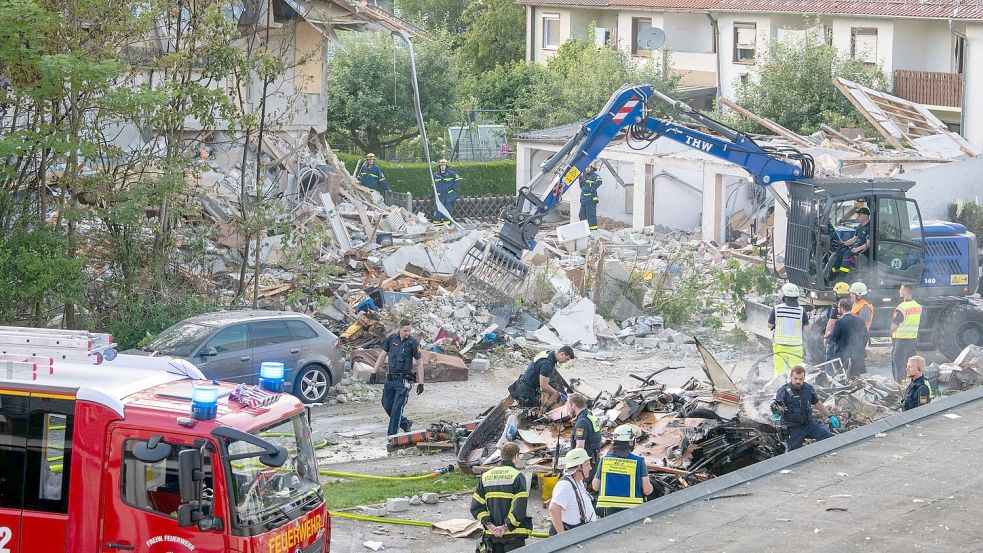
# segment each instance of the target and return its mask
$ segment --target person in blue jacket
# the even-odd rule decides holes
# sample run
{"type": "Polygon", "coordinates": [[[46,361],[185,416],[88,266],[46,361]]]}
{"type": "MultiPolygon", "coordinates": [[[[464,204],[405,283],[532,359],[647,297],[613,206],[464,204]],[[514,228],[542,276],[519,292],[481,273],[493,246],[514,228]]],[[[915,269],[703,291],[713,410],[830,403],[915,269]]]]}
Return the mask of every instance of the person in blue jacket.
{"type": "Polygon", "coordinates": [[[596,211],[599,199],[598,194],[598,189],[602,184],[602,180],[597,171],[597,165],[595,161],[587,167],[580,178],[580,187],[581,191],[580,202],[579,220],[586,220],[591,231],[598,230],[597,214],[596,211]]]}
{"type": "MultiPolygon", "coordinates": [[[[458,198],[458,191],[463,179],[454,171],[448,168],[448,163],[446,159],[440,159],[438,162],[438,169],[434,174],[434,184],[440,201],[444,206],[447,212],[453,216],[453,205],[458,198]]],[[[435,204],[434,212],[432,222],[438,225],[449,224],[450,222],[443,214],[438,211],[435,204]]]]}
{"type": "Polygon", "coordinates": [[[374,153],[367,153],[364,162],[357,173],[357,179],[360,184],[380,193],[388,192],[390,188],[382,171],[375,163],[376,157],[374,153]]]}

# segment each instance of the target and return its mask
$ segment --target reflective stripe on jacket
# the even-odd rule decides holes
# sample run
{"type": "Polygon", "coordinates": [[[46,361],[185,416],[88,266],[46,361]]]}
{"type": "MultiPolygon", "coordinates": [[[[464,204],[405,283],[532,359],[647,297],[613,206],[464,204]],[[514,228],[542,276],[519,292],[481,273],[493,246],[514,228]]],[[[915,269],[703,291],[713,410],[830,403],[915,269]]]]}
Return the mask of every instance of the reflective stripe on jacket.
{"type": "Polygon", "coordinates": [[[527,515],[528,492],[524,475],[514,467],[506,464],[492,469],[483,474],[472,497],[470,512],[481,525],[485,534],[491,537],[492,533],[485,529],[485,525],[490,523],[496,526],[505,525],[508,529],[504,537],[527,537],[532,529],[531,520],[527,515]]]}
{"type": "Polygon", "coordinates": [[[794,346],[801,346],[803,343],[803,335],[802,322],[806,313],[802,306],[789,306],[782,303],[775,306],[775,318],[774,343],[779,345],[794,346]]]}
{"type": "Polygon", "coordinates": [[[642,504],[644,500],[640,478],[641,473],[639,463],[643,462],[641,458],[635,455],[629,454],[626,458],[609,455],[601,459],[600,466],[597,477],[600,481],[599,493],[596,508],[627,508],[642,504]]]}
{"type": "Polygon", "coordinates": [[[912,299],[901,303],[896,307],[895,311],[900,312],[905,318],[892,335],[892,338],[903,339],[917,339],[919,330],[922,307],[912,299]]]}

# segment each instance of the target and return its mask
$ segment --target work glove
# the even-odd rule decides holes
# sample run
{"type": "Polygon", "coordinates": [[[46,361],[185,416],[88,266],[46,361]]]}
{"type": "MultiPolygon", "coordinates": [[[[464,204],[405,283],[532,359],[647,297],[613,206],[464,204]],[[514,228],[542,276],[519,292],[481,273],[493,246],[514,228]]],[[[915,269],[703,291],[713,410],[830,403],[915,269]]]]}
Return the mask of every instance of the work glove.
{"type": "Polygon", "coordinates": [[[776,421],[780,420],[781,418],[781,413],[776,412],[772,412],[771,414],[771,418],[776,421]]]}
{"type": "Polygon", "coordinates": [[[833,429],[838,429],[841,427],[841,423],[835,415],[829,417],[829,422],[833,429]]]}
{"type": "Polygon", "coordinates": [[[416,392],[418,396],[424,392],[424,385],[423,383],[419,383],[417,386],[416,392]]]}
{"type": "Polygon", "coordinates": [[[565,402],[568,400],[568,396],[566,394],[562,393],[560,393],[559,396],[562,401],[565,402]]]}

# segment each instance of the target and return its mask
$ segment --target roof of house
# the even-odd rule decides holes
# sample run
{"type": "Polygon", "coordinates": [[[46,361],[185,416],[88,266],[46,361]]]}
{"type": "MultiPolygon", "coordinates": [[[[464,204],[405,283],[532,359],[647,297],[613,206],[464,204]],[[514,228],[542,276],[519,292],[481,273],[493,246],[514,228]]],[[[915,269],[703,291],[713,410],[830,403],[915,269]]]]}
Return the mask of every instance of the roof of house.
{"type": "Polygon", "coordinates": [[[939,19],[983,20],[983,0],[936,0],[932,1],[906,0],[515,0],[518,4],[542,6],[602,8],[618,9],[625,8],[676,11],[762,12],[808,14],[869,16],[939,19]]]}

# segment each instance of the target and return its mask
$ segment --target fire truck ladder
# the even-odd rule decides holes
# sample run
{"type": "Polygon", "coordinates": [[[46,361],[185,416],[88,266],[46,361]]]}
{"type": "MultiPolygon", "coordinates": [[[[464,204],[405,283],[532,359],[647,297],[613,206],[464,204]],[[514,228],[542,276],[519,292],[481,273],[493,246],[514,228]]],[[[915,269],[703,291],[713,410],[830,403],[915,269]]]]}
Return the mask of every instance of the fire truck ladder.
{"type": "Polygon", "coordinates": [[[88,361],[96,365],[115,359],[117,343],[112,342],[112,334],[54,329],[41,329],[0,326],[0,377],[5,376],[9,379],[29,377],[30,380],[37,380],[39,374],[53,375],[56,361],[88,361]]]}

